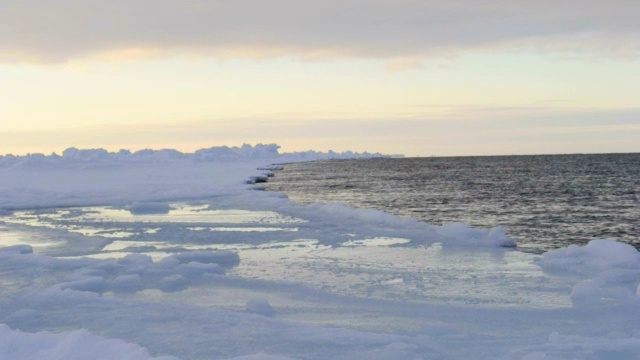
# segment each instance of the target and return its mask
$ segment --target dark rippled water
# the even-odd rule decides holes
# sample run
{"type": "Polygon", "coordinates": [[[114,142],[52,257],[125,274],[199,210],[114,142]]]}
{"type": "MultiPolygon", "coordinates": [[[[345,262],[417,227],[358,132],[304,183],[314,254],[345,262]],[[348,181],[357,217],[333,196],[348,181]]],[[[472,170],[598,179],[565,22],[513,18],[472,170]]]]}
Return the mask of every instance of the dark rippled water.
{"type": "Polygon", "coordinates": [[[267,183],[267,189],[285,193],[294,201],[301,203],[324,202],[342,202],[355,207],[380,209],[393,214],[411,216],[430,223],[461,222],[484,228],[503,226],[507,235],[517,240],[519,249],[538,252],[571,244],[583,244],[593,239],[616,238],[640,248],[640,154],[603,154],[599,155],[569,155],[470,157],[340,160],[292,164],[288,165],[267,183]]]}

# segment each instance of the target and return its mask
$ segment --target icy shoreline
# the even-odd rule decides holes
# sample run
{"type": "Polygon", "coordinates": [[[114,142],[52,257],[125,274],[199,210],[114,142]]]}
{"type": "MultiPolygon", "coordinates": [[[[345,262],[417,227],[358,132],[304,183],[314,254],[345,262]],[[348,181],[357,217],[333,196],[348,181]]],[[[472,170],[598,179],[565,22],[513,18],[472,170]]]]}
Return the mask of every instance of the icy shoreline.
{"type": "Polygon", "coordinates": [[[279,155],[275,144],[212,149],[187,155],[172,151],[130,153],[72,149],[61,156],[2,157],[0,166],[0,285],[0,358],[85,359],[100,348],[104,358],[142,359],[165,355],[179,358],[226,359],[539,359],[634,359],[640,351],[640,253],[631,246],[604,240],[557,250],[538,256],[507,249],[514,244],[498,227],[490,232],[458,224],[435,226],[373,210],[355,209],[339,204],[295,205],[279,194],[251,190],[246,180],[263,174],[268,164],[358,155],[314,153],[279,155]]]}
{"type": "Polygon", "coordinates": [[[103,149],[80,150],[75,148],[69,148],[60,155],[33,154],[22,156],[5,155],[0,157],[0,211],[20,209],[98,205],[121,205],[141,202],[195,199],[245,189],[242,185],[255,176],[262,176],[270,171],[256,170],[271,164],[328,159],[381,157],[381,154],[343,152],[322,153],[311,151],[299,153],[279,154],[279,146],[274,144],[250,146],[245,144],[241,147],[215,147],[199,150],[193,153],[182,153],[175,150],[152,150],[108,152],[103,149]]]}

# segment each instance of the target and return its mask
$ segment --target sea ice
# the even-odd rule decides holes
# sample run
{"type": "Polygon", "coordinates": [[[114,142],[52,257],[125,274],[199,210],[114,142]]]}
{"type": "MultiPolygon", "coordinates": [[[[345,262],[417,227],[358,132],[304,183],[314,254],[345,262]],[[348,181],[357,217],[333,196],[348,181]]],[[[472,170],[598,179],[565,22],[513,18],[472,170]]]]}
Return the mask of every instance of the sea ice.
{"type": "Polygon", "coordinates": [[[572,290],[571,295],[572,301],[577,305],[598,305],[609,304],[613,302],[639,302],[640,298],[636,295],[640,280],[640,253],[630,245],[609,240],[593,240],[584,246],[570,245],[569,247],[550,251],[544,254],[541,265],[546,271],[577,276],[579,280],[572,290]]]}
{"type": "Polygon", "coordinates": [[[436,226],[370,209],[354,209],[341,204],[296,205],[280,194],[252,191],[246,180],[281,169],[275,163],[358,156],[352,153],[321,153],[279,154],[277,145],[208,148],[188,155],[172,150],[134,152],[68,149],[62,155],[0,156],[0,324],[0,359],[74,359],[97,358],[147,359],[164,355],[187,359],[511,359],[635,359],[640,351],[640,254],[631,246],[603,240],[552,251],[541,256],[510,249],[515,243],[500,229],[475,229],[461,223],[436,226]]]}
{"type": "Polygon", "coordinates": [[[88,359],[105,360],[121,359],[126,360],[143,360],[147,359],[164,360],[176,359],[170,356],[152,357],[145,348],[121,340],[101,338],[85,330],[78,330],[60,333],[41,332],[35,333],[29,333],[11,329],[4,324],[0,324],[0,358],[10,360],[42,359],[53,360],[84,360],[88,359]]]}
{"type": "Polygon", "coordinates": [[[246,308],[247,312],[270,317],[275,315],[275,311],[269,302],[265,299],[253,299],[246,303],[246,308]]]}

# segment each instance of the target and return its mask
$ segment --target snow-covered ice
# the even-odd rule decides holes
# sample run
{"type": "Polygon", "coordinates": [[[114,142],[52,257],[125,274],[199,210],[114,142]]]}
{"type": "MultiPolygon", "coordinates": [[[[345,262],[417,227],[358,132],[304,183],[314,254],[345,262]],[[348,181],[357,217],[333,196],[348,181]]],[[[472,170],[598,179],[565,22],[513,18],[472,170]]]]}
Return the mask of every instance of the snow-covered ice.
{"type": "Polygon", "coordinates": [[[4,324],[0,324],[0,353],[3,359],[48,359],[71,360],[99,359],[110,360],[115,359],[130,360],[149,359],[166,360],[175,359],[171,357],[151,357],[147,350],[136,345],[128,343],[122,340],[106,339],[95,335],[85,330],[78,330],[55,334],[47,332],[27,333],[16,330],[12,330],[4,324]]]}
{"type": "Polygon", "coordinates": [[[436,226],[370,209],[353,209],[341,204],[298,205],[279,194],[261,191],[250,179],[280,170],[281,163],[361,155],[330,153],[279,154],[276,145],[241,146],[236,148],[218,147],[187,154],[171,150],[137,152],[69,149],[61,155],[0,156],[0,359],[174,358],[189,359],[640,359],[640,254],[634,247],[605,239],[535,255],[519,251],[503,229],[481,230],[460,223],[436,226]]]}

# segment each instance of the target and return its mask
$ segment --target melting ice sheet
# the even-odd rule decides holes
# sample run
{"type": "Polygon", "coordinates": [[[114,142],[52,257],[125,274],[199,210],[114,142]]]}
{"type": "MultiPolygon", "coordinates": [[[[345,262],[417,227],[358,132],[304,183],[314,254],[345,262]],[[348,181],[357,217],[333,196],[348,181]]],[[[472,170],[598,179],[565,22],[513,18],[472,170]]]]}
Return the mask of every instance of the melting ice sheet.
{"type": "Polygon", "coordinates": [[[91,207],[27,211],[17,211],[10,217],[6,218],[5,222],[53,228],[63,228],[67,226],[91,223],[188,223],[221,224],[289,224],[304,222],[302,220],[290,217],[286,217],[274,212],[270,211],[224,210],[211,209],[209,205],[192,205],[180,203],[170,205],[166,214],[137,214],[126,208],[98,207],[91,207]]]}
{"type": "Polygon", "coordinates": [[[265,193],[255,193],[190,203],[153,204],[145,214],[127,207],[86,207],[21,211],[1,217],[0,246],[15,246],[0,252],[0,322],[9,326],[0,330],[8,336],[29,338],[13,328],[27,332],[50,331],[62,335],[40,334],[41,339],[98,338],[92,333],[137,344],[117,343],[147,356],[168,355],[189,359],[230,358],[251,355],[255,358],[360,359],[472,358],[481,354],[485,359],[540,358],[546,354],[558,357],[626,356],[639,349],[638,324],[627,314],[639,314],[633,286],[637,286],[634,267],[620,269],[633,290],[624,302],[625,290],[605,276],[602,284],[616,291],[613,301],[583,306],[574,302],[576,289],[591,289],[581,273],[557,274],[544,270],[564,264],[570,255],[562,254],[547,258],[506,248],[447,246],[446,236],[428,226],[374,212],[353,211],[339,206],[299,206],[265,193]],[[83,328],[91,333],[76,333],[83,328]]]}
{"type": "MultiPolygon", "coordinates": [[[[228,273],[239,278],[272,281],[290,280],[303,283],[340,295],[422,302],[439,302],[501,306],[523,306],[541,308],[567,307],[570,303],[567,294],[555,291],[560,284],[554,283],[534,262],[535,256],[502,249],[477,249],[472,252],[444,249],[439,244],[413,245],[410,239],[385,237],[359,238],[359,234],[343,234],[345,240],[327,244],[313,238],[316,228],[301,227],[307,220],[270,211],[235,209],[215,209],[212,204],[197,204],[171,203],[166,214],[135,214],[126,208],[92,207],[28,211],[20,211],[4,219],[5,223],[19,225],[23,232],[30,228],[57,230],[59,234],[51,238],[62,237],[65,232],[83,234],[89,243],[94,238],[106,238],[107,243],[98,251],[90,251],[81,256],[103,259],[124,257],[131,254],[144,254],[156,261],[175,253],[200,250],[237,252],[242,262],[228,273]]],[[[46,246],[59,247],[64,241],[37,244],[37,252],[47,253],[46,246]]],[[[20,243],[14,238],[10,244],[20,243]]]]}

